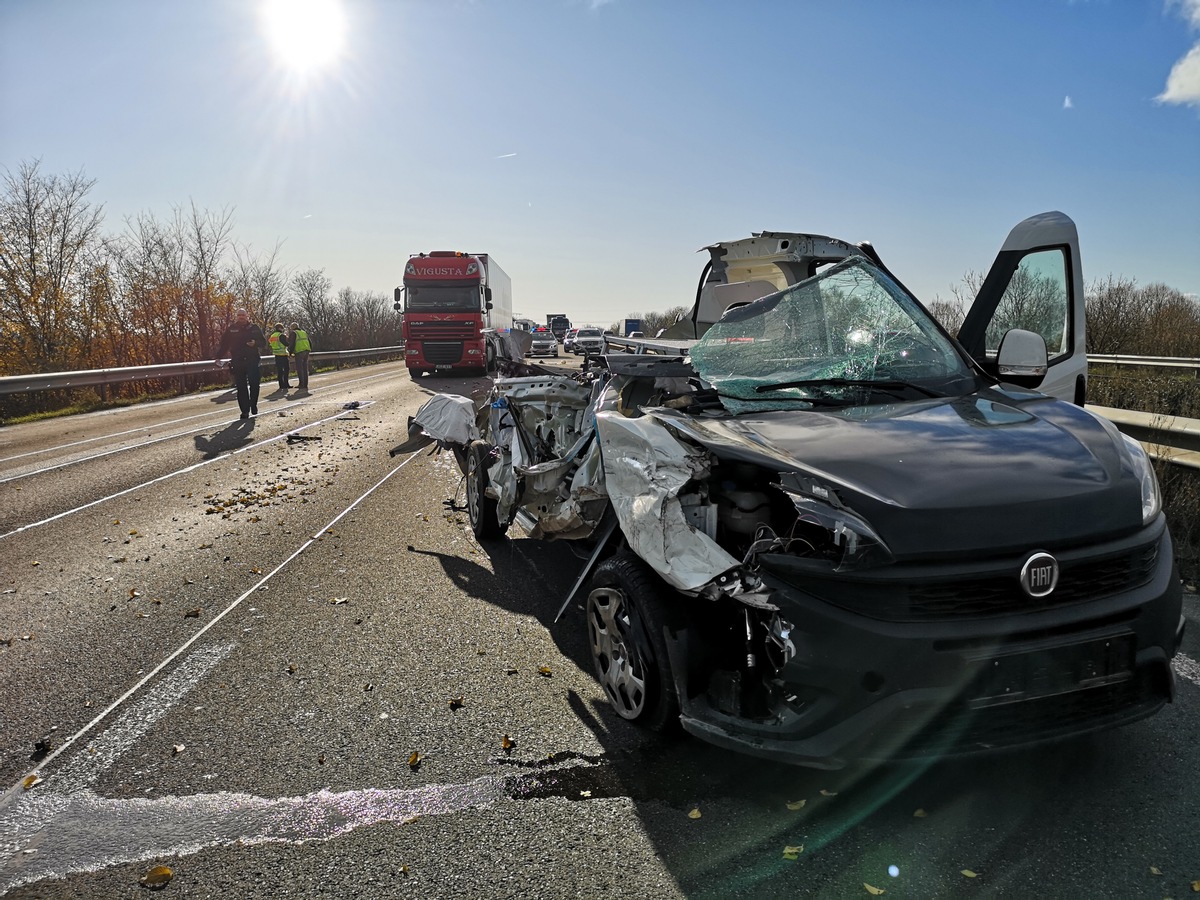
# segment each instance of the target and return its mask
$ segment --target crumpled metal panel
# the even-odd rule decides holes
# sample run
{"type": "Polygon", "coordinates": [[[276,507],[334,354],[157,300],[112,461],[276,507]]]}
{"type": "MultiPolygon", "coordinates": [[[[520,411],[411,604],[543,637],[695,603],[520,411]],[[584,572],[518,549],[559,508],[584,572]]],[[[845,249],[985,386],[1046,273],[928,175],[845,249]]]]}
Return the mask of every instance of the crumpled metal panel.
{"type": "Polygon", "coordinates": [[[420,426],[425,433],[436,440],[451,443],[466,445],[480,437],[475,421],[476,415],[474,403],[470,398],[447,394],[436,394],[424,403],[413,418],[412,422],[420,426]]]}
{"type": "Polygon", "coordinates": [[[611,411],[600,411],[595,418],[604,460],[604,485],[630,549],[652,567],[661,578],[682,591],[695,592],[725,572],[737,567],[740,563],[703,532],[689,525],[679,494],[691,481],[704,479],[709,473],[709,458],[706,451],[679,441],[653,417],[628,418],[611,411]]]}

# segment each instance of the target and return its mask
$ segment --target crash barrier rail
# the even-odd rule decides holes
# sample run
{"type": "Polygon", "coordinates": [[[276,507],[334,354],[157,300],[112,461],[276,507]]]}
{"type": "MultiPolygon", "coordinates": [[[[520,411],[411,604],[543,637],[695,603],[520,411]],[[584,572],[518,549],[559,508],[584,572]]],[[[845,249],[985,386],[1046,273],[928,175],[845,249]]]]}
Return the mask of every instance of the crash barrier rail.
{"type": "MultiPolygon", "coordinates": [[[[0,395],[100,386],[102,398],[108,385],[132,382],[179,378],[185,386],[187,377],[224,372],[227,368],[227,362],[202,361],[53,373],[44,373],[0,377],[0,395]]],[[[312,365],[333,363],[335,368],[340,368],[342,363],[355,360],[403,355],[403,344],[395,346],[336,351],[311,352],[309,358],[312,365]]],[[[273,366],[274,355],[260,357],[260,366],[273,366]]]]}
{"type": "Polygon", "coordinates": [[[1200,379],[1200,359],[1166,357],[1136,356],[1113,354],[1087,354],[1088,362],[1124,366],[1135,366],[1160,368],[1191,369],[1196,377],[1200,379]]]}
{"type": "Polygon", "coordinates": [[[1087,409],[1107,419],[1117,426],[1121,432],[1128,435],[1141,443],[1151,457],[1190,468],[1200,470],[1200,419],[1183,418],[1087,404],[1087,409]]]}

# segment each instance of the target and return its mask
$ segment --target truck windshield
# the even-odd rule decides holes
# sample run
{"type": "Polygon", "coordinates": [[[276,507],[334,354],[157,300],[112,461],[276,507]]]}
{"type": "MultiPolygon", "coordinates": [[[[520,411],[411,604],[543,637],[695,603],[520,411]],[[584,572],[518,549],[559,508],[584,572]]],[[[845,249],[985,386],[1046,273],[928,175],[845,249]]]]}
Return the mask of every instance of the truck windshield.
{"type": "Polygon", "coordinates": [[[478,312],[481,308],[480,293],[477,285],[448,286],[419,286],[409,285],[406,289],[406,311],[441,311],[478,312]]]}

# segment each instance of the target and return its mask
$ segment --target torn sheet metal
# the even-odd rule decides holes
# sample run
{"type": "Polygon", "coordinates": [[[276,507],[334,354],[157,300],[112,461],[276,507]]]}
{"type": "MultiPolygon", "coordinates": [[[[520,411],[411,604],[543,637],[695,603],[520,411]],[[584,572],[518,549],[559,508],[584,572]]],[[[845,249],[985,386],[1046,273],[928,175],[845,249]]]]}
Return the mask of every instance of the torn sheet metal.
{"type": "Polygon", "coordinates": [[[536,522],[530,537],[576,539],[590,536],[602,517],[607,500],[603,485],[599,448],[594,438],[594,421],[591,409],[594,388],[564,375],[496,379],[494,397],[488,409],[489,432],[503,452],[487,473],[497,496],[499,519],[508,521],[517,505],[536,522]]]}
{"type": "Polygon", "coordinates": [[[603,453],[604,485],[630,548],[672,586],[693,593],[739,565],[739,561],[719,546],[713,538],[692,526],[679,494],[689,482],[707,477],[709,469],[707,452],[680,442],[653,417],[627,418],[612,411],[596,413],[596,427],[603,453]]]}
{"type": "Polygon", "coordinates": [[[480,437],[475,421],[475,407],[470,398],[447,394],[436,394],[424,403],[412,420],[414,424],[419,425],[428,436],[442,442],[466,445],[480,437]]]}

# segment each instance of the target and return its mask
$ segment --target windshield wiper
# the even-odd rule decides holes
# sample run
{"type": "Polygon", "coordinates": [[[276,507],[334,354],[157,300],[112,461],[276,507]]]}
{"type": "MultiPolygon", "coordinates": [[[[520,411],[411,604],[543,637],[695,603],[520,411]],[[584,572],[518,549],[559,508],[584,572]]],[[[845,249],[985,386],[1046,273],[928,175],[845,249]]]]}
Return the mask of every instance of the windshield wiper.
{"type": "Polygon", "coordinates": [[[749,403],[758,402],[780,402],[781,400],[808,403],[814,406],[827,407],[843,407],[853,405],[853,401],[847,399],[821,396],[777,397],[745,397],[725,392],[717,391],[718,396],[749,403]]]}
{"type": "Polygon", "coordinates": [[[898,396],[901,391],[911,389],[930,397],[940,397],[940,393],[915,383],[897,379],[881,380],[834,378],[798,380],[760,385],[755,388],[756,393],[763,393],[791,388],[808,387],[865,387],[898,396]]]}

